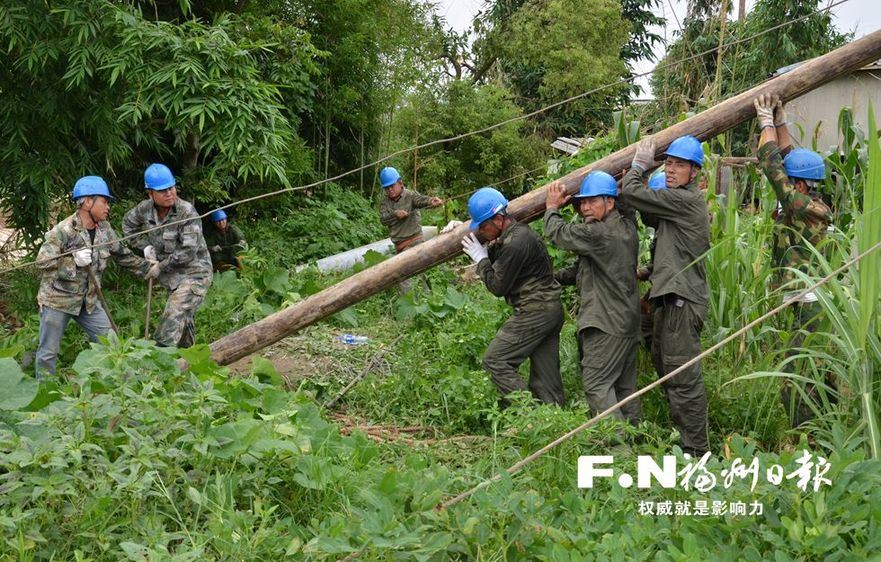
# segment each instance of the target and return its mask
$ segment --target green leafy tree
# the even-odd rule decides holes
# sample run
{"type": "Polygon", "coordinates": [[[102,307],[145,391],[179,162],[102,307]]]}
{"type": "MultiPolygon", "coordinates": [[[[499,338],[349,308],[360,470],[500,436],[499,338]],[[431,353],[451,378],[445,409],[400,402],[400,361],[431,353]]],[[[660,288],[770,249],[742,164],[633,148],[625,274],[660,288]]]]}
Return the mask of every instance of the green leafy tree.
{"type": "MultiPolygon", "coordinates": [[[[478,63],[472,79],[480,83],[499,77],[515,93],[517,103],[528,112],[557,101],[577,95],[614,81],[627,74],[627,66],[620,56],[629,38],[630,25],[622,18],[621,5],[617,0],[507,0],[492,3],[478,27],[479,39],[475,45],[478,63]]],[[[594,129],[609,118],[610,108],[628,87],[623,85],[598,92],[549,111],[535,120],[549,133],[583,133],[585,129],[594,129]]]]}
{"type": "MultiPolygon", "coordinates": [[[[651,26],[661,26],[666,21],[651,10],[661,5],[661,0],[621,0],[622,17],[630,24],[629,38],[622,48],[620,56],[628,68],[627,78],[631,77],[635,63],[641,60],[655,60],[654,46],[662,40],[661,36],[651,31],[651,26]]],[[[638,85],[631,83],[630,89],[632,93],[637,94],[642,90],[638,85]]]]}
{"type": "Polygon", "coordinates": [[[275,26],[251,15],[217,14],[211,25],[191,18],[179,23],[158,19],[158,10],[142,13],[137,6],[100,0],[86,0],[54,8],[38,0],[0,7],[0,43],[5,64],[0,65],[0,132],[5,140],[0,155],[6,173],[0,183],[0,205],[32,244],[44,232],[53,202],[66,198],[77,176],[103,174],[117,193],[141,193],[141,175],[146,163],[163,160],[182,176],[187,197],[218,199],[226,196],[239,184],[250,182],[264,186],[287,185],[292,175],[308,171],[308,150],[297,132],[298,112],[309,112],[318,52],[303,31],[275,26]],[[287,93],[282,93],[275,80],[284,80],[287,93]]]}
{"type": "MultiPolygon", "coordinates": [[[[544,141],[530,135],[527,123],[521,119],[484,133],[427,147],[394,163],[400,167],[410,185],[415,181],[418,189],[448,197],[464,196],[480,186],[493,184],[541,166],[543,160],[544,141]]],[[[450,81],[440,92],[424,89],[412,95],[397,117],[396,133],[402,144],[409,144],[417,135],[424,140],[449,138],[521,116],[523,111],[512,101],[512,94],[500,85],[490,84],[476,87],[467,80],[450,81]]],[[[525,184],[523,180],[508,182],[503,189],[510,195],[520,195],[525,184]]]]}
{"type": "MultiPolygon", "coordinates": [[[[828,11],[812,15],[794,25],[789,25],[723,51],[721,72],[717,72],[720,56],[717,52],[708,53],[686,63],[664,67],[663,63],[681,60],[718,47],[720,42],[719,0],[692,3],[681,32],[669,48],[660,68],[652,76],[652,88],[664,115],[672,116],[742,90],[762,80],[776,69],[823,54],[845,43],[850,35],[838,33],[828,11]]],[[[743,22],[727,21],[724,43],[751,36],[784,22],[807,16],[821,7],[819,0],[808,0],[796,2],[789,0],[759,0],[743,22]]]]}
{"type": "Polygon", "coordinates": [[[285,21],[310,32],[313,43],[326,55],[320,59],[322,78],[317,84],[316,99],[313,111],[304,117],[304,135],[319,152],[316,164],[320,175],[332,175],[357,167],[382,155],[387,147],[390,116],[405,94],[425,78],[441,74],[439,62],[443,44],[443,36],[431,20],[431,6],[419,0],[296,0],[279,4],[291,8],[277,11],[285,21]]]}

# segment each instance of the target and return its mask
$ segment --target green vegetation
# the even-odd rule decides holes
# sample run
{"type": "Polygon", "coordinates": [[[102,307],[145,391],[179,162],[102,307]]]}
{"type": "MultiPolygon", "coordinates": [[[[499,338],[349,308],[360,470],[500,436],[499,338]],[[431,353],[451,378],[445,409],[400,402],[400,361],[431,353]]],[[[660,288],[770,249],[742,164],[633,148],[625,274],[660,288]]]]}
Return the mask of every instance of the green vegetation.
{"type": "MultiPolygon", "coordinates": [[[[790,335],[785,314],[705,361],[712,447],[717,454],[706,467],[721,480],[711,491],[624,488],[600,478],[593,489],[576,489],[576,458],[586,454],[616,454],[616,468],[634,472],[637,454],[659,456],[675,451],[665,398],[659,390],[644,396],[645,422],[636,429],[603,421],[525,469],[445,511],[434,506],[506,468],[588,418],[580,387],[573,319],[563,327],[561,357],[568,402],[566,408],[534,407],[525,395],[510,409],[499,411],[495,389],[480,366],[480,356],[508,309],[467,276],[457,260],[427,273],[411,294],[386,291],[271,347],[263,356],[224,369],[210,362],[205,345],[177,353],[129,337],[142,331],[143,288],[116,273],[108,290],[112,310],[126,337],[86,346],[80,333],[69,329],[60,359],[62,377],[39,389],[15,362],[36,345],[36,316],[23,316],[24,325],[1,340],[0,379],[9,391],[0,402],[0,534],[5,555],[24,560],[336,559],[361,550],[363,559],[668,559],[766,560],[772,551],[778,559],[868,559],[877,551],[881,522],[877,429],[878,301],[871,279],[878,279],[878,262],[865,262],[818,292],[827,314],[821,329],[806,340],[800,359],[814,366],[797,376],[780,350],[790,335]],[[778,396],[779,378],[802,376],[822,385],[815,420],[802,432],[790,431],[778,396]],[[761,502],[763,515],[640,515],[640,502],[761,502]],[[793,478],[771,485],[764,471],[775,463],[794,475],[804,448],[830,461],[829,484],[801,491],[793,478]],[[332,412],[321,407],[400,333],[405,335],[332,412]],[[760,462],[758,484],[738,477],[725,489],[721,475],[735,457],[760,462]],[[369,336],[368,345],[346,347],[335,340],[345,330],[369,336]],[[181,356],[191,364],[181,373],[174,359],[181,356]]],[[[713,303],[704,336],[708,346],[777,303],[780,295],[768,291],[771,189],[752,172],[745,172],[726,198],[711,198],[714,244],[707,258],[713,303]],[[739,194],[751,186],[759,192],[763,210],[754,215],[739,211],[739,194]]],[[[276,243],[247,252],[244,272],[219,274],[196,319],[201,341],[209,341],[340,280],[308,269],[295,274],[278,264],[298,262],[305,246],[276,243]]],[[[840,195],[855,206],[837,209],[854,219],[832,236],[823,254],[829,271],[879,238],[876,232],[877,137],[870,135],[850,146],[860,173],[842,182],[853,191],[840,195]]],[[[352,231],[368,236],[374,216],[357,214],[346,191],[331,189],[322,211],[247,228],[255,249],[278,239],[279,227],[319,232],[333,213],[346,214],[352,231]]],[[[10,309],[31,311],[36,281],[26,274],[9,278],[10,309]]],[[[628,136],[624,125],[563,167],[577,166],[605,154],[628,136]]],[[[646,354],[640,351],[641,387],[655,379],[646,354]]],[[[565,293],[565,305],[572,311],[575,295],[565,293]]]]}
{"type": "MultiPolygon", "coordinates": [[[[643,396],[644,422],[635,428],[604,420],[526,467],[444,511],[438,504],[496,475],[587,419],[575,334],[576,293],[563,292],[567,318],[561,337],[561,360],[567,403],[563,408],[536,406],[525,394],[503,411],[480,358],[509,309],[485,290],[461,258],[414,277],[411,293],[388,289],[227,368],[212,363],[207,343],[306,298],[348,276],[294,267],[383,237],[377,214],[376,170],[368,166],[336,181],[234,208],[249,245],[242,271],[217,274],[196,318],[199,345],[183,351],[157,348],[143,340],[145,285],[112,263],[101,282],[122,335],[89,345],[80,329],[66,330],[56,380],[37,386],[29,363],[38,340],[37,277],[30,268],[0,275],[0,560],[334,560],[356,555],[363,560],[876,560],[881,542],[881,440],[878,394],[881,361],[881,254],[865,260],[817,291],[824,315],[794,358],[784,352],[794,335],[788,310],[704,361],[713,453],[705,469],[720,478],[714,489],[625,487],[601,477],[593,488],[577,489],[578,456],[615,454],[617,470],[635,474],[637,456],[679,455],[665,396],[657,389],[643,396]],[[784,379],[817,385],[808,426],[790,430],[778,393],[784,379]],[[646,502],[739,503],[762,514],[645,515],[646,502]],[[754,488],[748,471],[722,476],[736,458],[760,463],[754,488]],[[803,450],[832,463],[828,472],[804,465],[803,450]],[[369,337],[366,345],[343,345],[337,337],[348,331],[369,337]],[[365,377],[332,408],[324,407],[370,365],[365,377]],[[789,478],[772,485],[765,471],[777,463],[789,478]]],[[[344,173],[400,150],[496,125],[548,103],[630,75],[635,61],[651,57],[658,0],[489,0],[471,30],[459,35],[421,0],[151,1],[85,0],[56,7],[30,0],[0,8],[0,129],[3,134],[0,204],[33,249],[52,217],[70,212],[68,194],[75,178],[93,172],[107,177],[116,195],[114,222],[142,196],[141,175],[146,162],[166,160],[181,178],[181,196],[202,208],[344,173]]],[[[824,15],[684,68],[655,75],[659,104],[623,108],[632,86],[624,83],[548,113],[398,155],[386,163],[400,167],[409,186],[448,199],[445,208],[424,212],[424,225],[464,217],[464,197],[478,186],[510,179],[503,191],[513,197],[638,140],[642,122],[659,126],[748,86],[768,71],[825,50],[845,40],[824,15]],[[548,142],[559,134],[597,135],[597,140],[545,176],[548,142]]],[[[703,343],[708,347],[778,304],[782,294],[770,288],[774,193],[754,167],[738,171],[727,195],[715,195],[716,157],[707,157],[712,246],[706,258],[711,296],[703,343]]],[[[881,241],[881,153],[874,119],[863,133],[846,107],[839,117],[841,144],[826,160],[834,174],[823,188],[835,211],[835,230],[815,252],[822,276],[881,241]]],[[[719,1],[695,1],[669,60],[720,44],[719,1]]],[[[726,37],[741,38],[813,10],[816,2],[761,0],[744,23],[727,22],[726,37]]],[[[711,141],[725,155],[747,138],[746,126],[711,141]]],[[[640,388],[656,380],[648,354],[639,350],[640,388]]],[[[556,267],[572,259],[566,252],[548,249],[556,267]]],[[[153,303],[154,320],[165,303],[158,290],[153,303]]],[[[385,258],[371,253],[362,269],[385,258]]]]}

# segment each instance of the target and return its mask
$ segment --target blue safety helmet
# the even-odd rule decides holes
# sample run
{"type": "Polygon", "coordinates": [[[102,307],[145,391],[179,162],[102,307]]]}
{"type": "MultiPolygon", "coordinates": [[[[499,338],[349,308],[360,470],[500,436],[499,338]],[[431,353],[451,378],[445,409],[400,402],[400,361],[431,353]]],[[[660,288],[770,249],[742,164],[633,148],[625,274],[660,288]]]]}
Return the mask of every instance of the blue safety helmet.
{"type": "Polygon", "coordinates": [[[825,179],[825,165],[823,157],[819,154],[813,151],[802,148],[796,148],[789,153],[784,159],[784,168],[787,174],[791,178],[818,181],[825,179]]]}
{"type": "Polygon", "coordinates": [[[219,209],[212,212],[210,216],[211,220],[216,223],[227,219],[227,215],[223,209],[219,209]]]}
{"type": "Polygon", "coordinates": [[[72,193],[72,199],[75,201],[82,197],[91,196],[102,196],[109,199],[115,199],[110,193],[106,183],[100,176],[86,176],[79,179],[75,184],[72,193]]]}
{"type": "Polygon", "coordinates": [[[157,163],[152,163],[144,172],[145,189],[150,190],[164,190],[176,185],[175,179],[170,169],[165,165],[157,163]]]}
{"type": "Polygon", "coordinates": [[[609,174],[603,171],[594,171],[587,175],[582,181],[579,192],[571,197],[576,200],[589,197],[600,196],[618,197],[618,192],[616,180],[609,174]]]}
{"type": "Polygon", "coordinates": [[[476,231],[483,222],[493,217],[497,214],[506,209],[508,202],[504,195],[497,190],[491,187],[482,187],[475,192],[469,199],[468,204],[468,210],[472,221],[470,227],[471,231],[476,231]]]}
{"type": "Polygon", "coordinates": [[[379,175],[380,181],[381,186],[385,189],[389,188],[402,178],[399,173],[395,168],[391,167],[386,167],[381,170],[379,175]]]}
{"type": "Polygon", "coordinates": [[[686,160],[702,168],[704,155],[701,143],[696,137],[689,135],[685,135],[674,140],[669,146],[667,150],[664,154],[665,157],[670,156],[686,160]]]}
{"type": "Polygon", "coordinates": [[[661,172],[650,177],[648,184],[648,187],[653,190],[657,190],[666,189],[666,178],[665,173],[661,172]]]}

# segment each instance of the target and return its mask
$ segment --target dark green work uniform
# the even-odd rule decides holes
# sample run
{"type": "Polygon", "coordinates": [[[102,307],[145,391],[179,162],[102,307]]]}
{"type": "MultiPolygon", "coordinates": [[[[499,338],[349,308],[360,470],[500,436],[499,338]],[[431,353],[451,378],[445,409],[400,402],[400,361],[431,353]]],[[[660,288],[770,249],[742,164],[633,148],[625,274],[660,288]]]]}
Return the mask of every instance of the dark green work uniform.
{"type": "MultiPolygon", "coordinates": [[[[488,259],[481,260],[477,267],[477,272],[490,292],[505,299],[514,308],[514,314],[501,327],[484,354],[483,365],[503,396],[513,391],[529,389],[536,398],[546,403],[564,404],[564,396],[559,367],[559,336],[563,323],[563,312],[560,300],[560,286],[554,279],[552,267],[545,245],[539,236],[526,225],[514,221],[488,249],[488,259]],[[531,361],[528,386],[518,374],[518,368],[528,357],[531,361]]],[[[503,397],[502,404],[508,405],[503,397]]]]}
{"type": "Polygon", "coordinates": [[[384,196],[379,208],[380,222],[389,229],[389,236],[397,251],[399,253],[412,246],[418,245],[422,240],[421,214],[420,209],[430,207],[432,198],[404,188],[396,200],[384,196]],[[398,218],[394,213],[399,210],[407,211],[408,216],[402,219],[398,218]]]}
{"type": "Polygon", "coordinates": [[[232,224],[227,224],[226,228],[223,232],[215,224],[211,224],[204,229],[204,236],[210,255],[213,267],[215,271],[224,271],[231,268],[235,268],[239,266],[236,254],[240,251],[246,250],[248,247],[241,232],[238,227],[232,224]]]}
{"type": "MultiPolygon", "coordinates": [[[[786,173],[781,152],[776,142],[769,142],[759,147],[759,161],[765,174],[774,190],[782,209],[776,220],[773,233],[772,259],[776,268],[774,282],[775,287],[784,289],[791,296],[800,291],[795,270],[810,273],[813,253],[804,245],[804,240],[816,247],[825,237],[832,220],[832,211],[819,197],[798,192],[786,173]]],[[[798,354],[806,333],[816,330],[816,319],[821,311],[814,294],[809,294],[793,305],[794,315],[793,336],[789,343],[788,358],[798,354]]],[[[792,392],[792,379],[784,379],[781,391],[781,397],[794,428],[813,417],[810,406],[803,401],[801,392],[792,392]]],[[[804,391],[809,398],[817,394],[816,385],[806,384],[804,391]]]]}
{"type": "MultiPolygon", "coordinates": [[[[652,288],[650,294],[654,311],[654,331],[652,341],[653,363],[662,369],[659,375],[664,376],[701,353],[700,337],[708,305],[708,291],[704,257],[709,248],[709,223],[704,195],[695,181],[680,187],[654,191],[647,187],[639,170],[634,168],[626,174],[623,183],[623,197],[635,209],[648,216],[648,221],[657,221],[656,246],[651,277],[652,288]]],[[[664,385],[670,405],[673,422],[680,435],[681,446],[684,452],[700,455],[709,450],[707,430],[707,398],[699,361],[680,373],[664,385]]]]}
{"type": "MultiPolygon", "coordinates": [[[[636,351],[638,343],[639,311],[639,298],[635,276],[639,243],[635,220],[632,216],[625,217],[615,208],[600,222],[567,224],[557,210],[548,209],[545,214],[545,234],[556,247],[578,253],[578,261],[570,268],[570,272],[557,274],[557,280],[569,281],[573,279],[579,290],[580,306],[578,317],[579,340],[582,350],[582,382],[589,406],[596,413],[602,412],[636,391],[636,351]]],[[[625,405],[613,414],[619,419],[626,419],[636,425],[639,421],[641,410],[638,398],[625,405]]]]}

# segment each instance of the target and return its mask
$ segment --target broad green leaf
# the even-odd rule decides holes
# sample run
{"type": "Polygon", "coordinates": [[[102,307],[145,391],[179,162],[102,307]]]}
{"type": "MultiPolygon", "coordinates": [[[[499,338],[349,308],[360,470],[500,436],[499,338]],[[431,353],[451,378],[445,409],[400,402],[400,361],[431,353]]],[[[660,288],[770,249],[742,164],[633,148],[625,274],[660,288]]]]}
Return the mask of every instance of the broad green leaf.
{"type": "Polygon", "coordinates": [[[21,345],[15,345],[10,347],[0,347],[0,358],[10,358],[14,357],[18,355],[24,351],[24,347],[21,345]]]}
{"type": "Polygon", "coordinates": [[[0,410],[15,410],[23,408],[29,405],[37,394],[39,383],[34,379],[26,378],[21,368],[16,361],[8,357],[0,358],[0,395],[0,410]]]}
{"type": "Polygon", "coordinates": [[[258,378],[261,382],[274,385],[278,387],[284,387],[284,381],[277,371],[273,363],[264,357],[259,356],[255,356],[252,358],[251,373],[258,378]]]}

